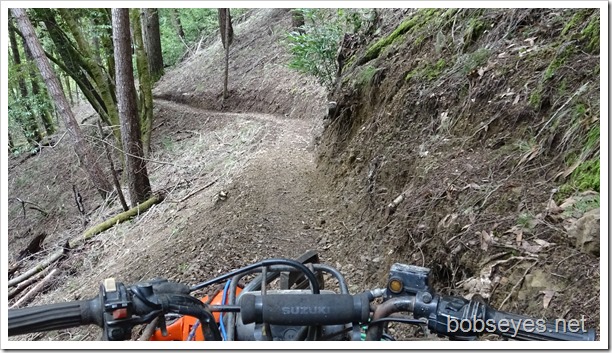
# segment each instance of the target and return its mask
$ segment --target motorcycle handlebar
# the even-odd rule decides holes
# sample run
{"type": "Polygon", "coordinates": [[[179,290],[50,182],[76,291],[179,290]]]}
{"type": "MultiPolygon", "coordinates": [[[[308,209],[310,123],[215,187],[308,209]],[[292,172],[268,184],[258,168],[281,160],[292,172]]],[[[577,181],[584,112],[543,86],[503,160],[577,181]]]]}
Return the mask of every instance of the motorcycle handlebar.
{"type": "Polygon", "coordinates": [[[519,315],[497,310],[478,300],[468,300],[464,298],[451,296],[441,297],[436,296],[430,303],[425,303],[422,299],[422,295],[417,295],[415,307],[415,313],[420,317],[428,317],[428,326],[434,332],[456,339],[470,339],[483,333],[491,333],[515,340],[544,341],[595,341],[595,330],[585,330],[583,319],[581,326],[578,320],[567,321],[560,319],[554,321],[554,323],[532,317],[519,315]]]}
{"type": "Polygon", "coordinates": [[[541,341],[595,341],[595,330],[591,329],[587,330],[584,326],[584,320],[580,321],[569,321],[562,319],[554,320],[554,323],[547,322],[543,319],[538,319],[531,317],[518,315],[489,308],[486,316],[492,321],[497,323],[496,328],[496,333],[504,337],[518,340],[541,341]],[[577,322],[577,326],[572,324],[577,322]]]}
{"type": "Polygon", "coordinates": [[[268,294],[264,296],[258,296],[250,294],[244,294],[241,299],[240,306],[241,317],[244,324],[257,323],[265,323],[283,325],[299,325],[303,326],[344,324],[349,323],[366,323],[370,314],[368,295],[332,294],[293,294],[289,295],[279,294],[268,294]]]}
{"type": "Polygon", "coordinates": [[[103,326],[102,310],[97,296],[95,299],[61,303],[9,310],[8,315],[8,332],[9,336],[36,332],[55,330],[74,327],[82,325],[96,324],[99,326],[103,326]]]}
{"type": "MultiPolygon", "coordinates": [[[[353,323],[369,325],[366,340],[381,340],[384,319],[397,312],[412,312],[415,319],[424,321],[432,332],[454,339],[472,339],[484,333],[492,333],[517,340],[595,341],[595,331],[584,329],[584,320],[557,320],[553,323],[547,323],[543,320],[504,312],[492,308],[481,300],[470,300],[460,297],[435,295],[429,286],[428,269],[411,266],[393,265],[388,289],[366,292],[357,295],[305,293],[253,295],[249,293],[243,294],[238,308],[244,324],[257,323],[302,326],[333,325],[353,323]],[[370,302],[376,297],[382,296],[386,299],[375,310],[372,323],[368,324],[370,317],[370,302]]],[[[94,299],[8,310],[9,336],[28,333],[61,329],[90,324],[96,324],[105,330],[105,339],[114,340],[129,339],[133,325],[149,322],[155,317],[171,312],[198,317],[201,321],[204,335],[207,340],[220,340],[220,335],[209,307],[189,295],[190,288],[181,284],[158,279],[133,285],[128,287],[109,278],[101,286],[100,293],[94,299]]]]}

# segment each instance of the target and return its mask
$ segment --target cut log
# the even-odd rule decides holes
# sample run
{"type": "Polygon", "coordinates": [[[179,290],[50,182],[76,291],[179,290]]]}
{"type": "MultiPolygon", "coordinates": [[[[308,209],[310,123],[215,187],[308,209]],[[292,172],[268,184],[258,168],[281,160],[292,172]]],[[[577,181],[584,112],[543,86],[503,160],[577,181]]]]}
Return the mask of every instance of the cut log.
{"type": "Polygon", "coordinates": [[[51,267],[47,267],[47,268],[36,274],[28,279],[21,282],[14,288],[8,293],[8,298],[11,299],[12,298],[29,286],[33,283],[37,281],[44,276],[49,272],[51,267]]]}
{"type": "Polygon", "coordinates": [[[74,239],[69,242],[69,248],[75,248],[78,244],[116,225],[132,218],[145,211],[155,204],[159,203],[164,199],[164,195],[162,193],[158,193],[139,205],[128,210],[90,228],[77,238],[74,239]]]}
{"type": "Polygon", "coordinates": [[[16,277],[9,281],[8,282],[8,288],[13,287],[29,278],[48,267],[51,264],[62,257],[68,249],[64,248],[54,253],[46,259],[41,262],[29,270],[19,276],[16,277]]]}
{"type": "Polygon", "coordinates": [[[47,276],[29,291],[9,308],[16,308],[23,304],[32,298],[37,294],[44,289],[44,288],[50,281],[52,277],[58,273],[58,269],[56,268],[51,271],[47,276]]]}
{"type": "Polygon", "coordinates": [[[23,263],[21,262],[17,262],[9,267],[8,272],[8,277],[9,279],[12,278],[13,274],[22,267],[23,263]]]}

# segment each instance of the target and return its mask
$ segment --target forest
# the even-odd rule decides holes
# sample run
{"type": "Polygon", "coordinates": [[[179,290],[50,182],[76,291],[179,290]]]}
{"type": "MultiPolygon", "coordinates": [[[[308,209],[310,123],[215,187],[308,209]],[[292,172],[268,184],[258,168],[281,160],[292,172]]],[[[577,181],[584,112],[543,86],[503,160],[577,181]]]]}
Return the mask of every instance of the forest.
{"type": "MultiPolygon", "coordinates": [[[[2,8],[7,11],[8,114],[2,123],[8,156],[8,193],[3,199],[8,218],[3,267],[8,274],[7,306],[12,309],[93,298],[111,276],[127,284],[158,278],[184,283],[197,283],[268,258],[296,259],[312,249],[318,258],[343,273],[351,293],[388,286],[388,271],[398,262],[429,269],[437,292],[483,301],[499,310],[541,318],[579,318],[601,338],[602,289],[599,269],[607,266],[607,242],[601,240],[600,212],[601,168],[608,169],[600,150],[601,76],[608,69],[600,46],[601,8],[578,8],[276,8],[2,8]]],[[[10,341],[99,341],[99,327],[82,326],[14,336],[10,341]]],[[[384,327],[399,340],[440,340],[416,327],[393,323],[384,327]]],[[[130,333],[134,341],[154,334],[143,327],[130,333]]],[[[224,289],[217,283],[201,297],[224,289]]]]}

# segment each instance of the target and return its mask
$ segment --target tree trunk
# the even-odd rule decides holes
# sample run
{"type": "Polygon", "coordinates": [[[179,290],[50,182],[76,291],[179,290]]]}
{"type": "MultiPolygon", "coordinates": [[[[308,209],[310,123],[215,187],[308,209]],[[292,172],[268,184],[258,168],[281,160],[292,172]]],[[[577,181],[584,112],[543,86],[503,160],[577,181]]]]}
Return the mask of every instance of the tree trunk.
{"type": "Polygon", "coordinates": [[[230,9],[218,9],[219,20],[220,26],[220,32],[222,40],[223,45],[225,50],[225,62],[223,94],[223,100],[227,99],[228,95],[228,82],[229,60],[229,48],[233,40],[233,31],[231,23],[231,18],[230,9]]]}
{"type": "Polygon", "coordinates": [[[73,249],[80,244],[79,243],[92,237],[118,224],[129,220],[138,215],[143,213],[156,204],[164,200],[165,196],[160,193],[156,193],[148,199],[126,211],[116,215],[86,230],[83,234],[76,238],[69,241],[69,248],[73,249]]]}
{"type": "Polygon", "coordinates": [[[67,74],[64,78],[65,80],[65,88],[68,95],[69,100],[71,105],[74,105],[74,101],[71,87],[70,82],[70,78],[67,74]]]}
{"type": "Polygon", "coordinates": [[[185,40],[185,36],[184,32],[180,18],[180,14],[178,9],[176,8],[172,8],[174,9],[169,9],[170,11],[170,15],[174,26],[176,30],[178,35],[183,41],[185,40]]]}
{"type": "Polygon", "coordinates": [[[128,188],[130,195],[130,202],[133,207],[150,197],[151,190],[146,167],[146,162],[142,159],[143,153],[136,101],[136,93],[132,65],[129,16],[129,9],[112,8],[113,36],[114,52],[116,71],[116,82],[121,131],[125,160],[128,188]]]}
{"type": "Polygon", "coordinates": [[[231,26],[229,10],[228,8],[227,12],[227,16],[225,16],[226,23],[225,32],[225,42],[227,43],[225,47],[225,60],[224,87],[223,98],[227,100],[228,94],[228,82],[229,60],[229,48],[231,43],[230,36],[230,30],[231,26]]]}
{"type": "Polygon", "coordinates": [[[14,147],[14,143],[12,135],[9,131],[8,134],[8,143],[9,153],[11,153],[13,151],[14,147]]]}
{"type": "MultiPolygon", "coordinates": [[[[99,66],[102,66],[100,38],[98,35],[94,35],[91,39],[93,48],[93,55],[94,59],[99,66]]],[[[98,16],[97,16],[93,18],[92,17],[91,23],[92,27],[97,27],[99,24],[98,16]]]]}
{"type": "Polygon", "coordinates": [[[146,29],[144,30],[145,50],[146,50],[149,63],[149,68],[152,80],[154,83],[160,79],[164,72],[160,33],[160,28],[158,10],[153,8],[148,8],[146,9],[142,9],[145,15],[143,17],[143,25],[146,29]]]}
{"type": "Polygon", "coordinates": [[[28,301],[33,297],[43,290],[43,288],[47,286],[52,278],[58,273],[58,268],[54,269],[48,274],[35,286],[9,308],[16,308],[20,306],[28,301]]]}
{"type": "Polygon", "coordinates": [[[32,113],[32,109],[28,102],[29,95],[25,79],[24,68],[21,62],[21,58],[16,38],[15,32],[9,25],[9,39],[12,52],[12,56],[16,67],[19,73],[18,78],[18,85],[20,94],[23,101],[23,106],[26,111],[25,118],[22,122],[27,140],[31,144],[36,144],[42,140],[42,135],[35,117],[32,113]]]}
{"type": "Polygon", "coordinates": [[[222,40],[223,47],[226,48],[226,36],[229,37],[229,45],[231,45],[233,40],[233,28],[231,22],[231,18],[230,9],[220,8],[218,11],[220,31],[220,35],[222,40]],[[229,29],[229,32],[226,30],[229,29]]]}
{"type": "Polygon", "coordinates": [[[15,288],[8,292],[8,296],[7,294],[9,300],[11,299],[21,292],[33,283],[39,280],[45,276],[50,270],[52,268],[48,267],[45,269],[24,281],[16,285],[15,288]]]}
{"type": "MultiPolygon", "coordinates": [[[[33,70],[29,70],[32,91],[32,95],[37,98],[37,103],[42,105],[42,104],[47,102],[48,96],[40,94],[39,79],[35,69],[33,70]]],[[[47,135],[51,135],[55,132],[55,128],[51,112],[47,109],[43,109],[41,113],[41,118],[47,135]]],[[[32,55],[25,41],[25,38],[22,38],[24,50],[26,57],[29,62],[34,62],[32,55]]]]}
{"type": "Polygon", "coordinates": [[[15,286],[31,277],[35,275],[49,266],[62,257],[66,254],[67,250],[66,248],[62,248],[62,249],[55,252],[22,274],[18,276],[13,278],[7,282],[7,287],[11,287],[15,286]]]}
{"type": "Polygon", "coordinates": [[[105,106],[111,123],[113,127],[113,132],[116,138],[120,141],[119,120],[117,106],[113,96],[111,92],[113,88],[108,83],[107,79],[99,65],[97,64],[91,48],[73,17],[69,9],[57,9],[68,26],[78,46],[79,51],[81,55],[81,63],[91,75],[103,101],[105,106]]]}
{"type": "MultiPolygon", "coordinates": [[[[106,29],[107,33],[100,38],[101,50],[104,54],[104,58],[106,62],[106,66],[109,83],[111,85],[113,85],[115,80],[115,65],[113,52],[112,33],[111,8],[102,8],[102,16],[93,18],[96,25],[102,25],[106,29]]],[[[116,101],[116,97],[114,100],[116,101]]]]}
{"type": "Polygon", "coordinates": [[[305,23],[304,17],[302,9],[293,9],[291,10],[292,22],[292,26],[293,30],[298,32],[300,33],[304,33],[303,27],[305,23]]]}
{"type": "Polygon", "coordinates": [[[143,41],[141,23],[138,9],[131,9],[131,19],[133,30],[134,45],[136,53],[136,61],[138,73],[139,85],[140,118],[141,138],[145,157],[148,156],[150,149],[150,142],[153,120],[153,109],[152,86],[151,78],[149,72],[149,67],[143,41]]]}
{"type": "MultiPolygon", "coordinates": [[[[125,200],[123,192],[121,188],[117,171],[114,166],[113,160],[107,144],[103,143],[105,151],[106,156],[109,163],[112,179],[120,202],[125,212],[129,210],[129,208],[125,200]]],[[[98,119],[97,124],[99,129],[100,137],[104,141],[104,135],[102,125],[98,119]]]]}
{"type": "Polygon", "coordinates": [[[65,72],[72,77],[85,97],[107,125],[112,125],[109,117],[108,110],[102,98],[90,80],[92,73],[86,71],[86,67],[82,62],[82,58],[75,48],[74,43],[69,43],[67,34],[63,32],[56,21],[54,13],[49,9],[35,9],[38,19],[44,22],[48,34],[55,46],[61,60],[46,52],[48,58],[61,68],[65,72]]]}
{"type": "Polygon", "coordinates": [[[40,71],[49,93],[55,103],[58,113],[62,116],[67,130],[74,140],[76,153],[81,160],[83,166],[102,198],[106,199],[112,187],[106,178],[99,165],[96,157],[90,147],[86,142],[80,128],[60,87],[59,80],[53,71],[49,62],[46,58],[41,45],[36,35],[33,27],[26,15],[25,9],[20,8],[12,9],[11,10],[17,20],[20,29],[26,40],[27,44],[40,71]]]}

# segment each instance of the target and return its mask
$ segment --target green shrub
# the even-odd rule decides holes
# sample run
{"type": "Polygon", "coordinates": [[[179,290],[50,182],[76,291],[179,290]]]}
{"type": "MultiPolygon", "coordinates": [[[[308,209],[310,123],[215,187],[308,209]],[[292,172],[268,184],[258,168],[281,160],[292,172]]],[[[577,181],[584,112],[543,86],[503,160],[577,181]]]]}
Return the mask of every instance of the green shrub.
{"type": "Polygon", "coordinates": [[[289,67],[305,74],[313,76],[318,80],[320,84],[331,90],[338,68],[336,57],[341,39],[344,33],[356,33],[369,30],[368,22],[372,21],[370,9],[339,9],[334,12],[326,9],[301,9],[304,16],[305,23],[299,31],[290,32],[285,36],[285,41],[292,56],[289,67]]]}
{"type": "Polygon", "coordinates": [[[326,21],[324,11],[319,9],[304,9],[303,11],[305,22],[301,32],[294,31],[287,34],[286,39],[292,58],[290,62],[289,67],[297,70],[302,73],[316,77],[321,85],[331,88],[338,68],[336,60],[336,56],[338,49],[339,41],[342,35],[342,31],[341,27],[337,21],[326,21]]]}

